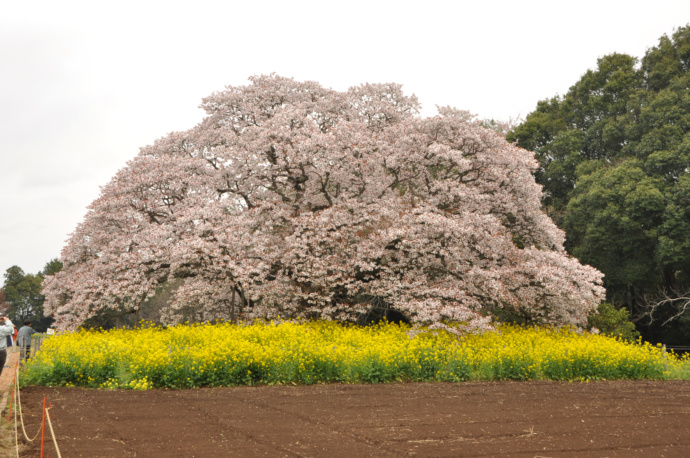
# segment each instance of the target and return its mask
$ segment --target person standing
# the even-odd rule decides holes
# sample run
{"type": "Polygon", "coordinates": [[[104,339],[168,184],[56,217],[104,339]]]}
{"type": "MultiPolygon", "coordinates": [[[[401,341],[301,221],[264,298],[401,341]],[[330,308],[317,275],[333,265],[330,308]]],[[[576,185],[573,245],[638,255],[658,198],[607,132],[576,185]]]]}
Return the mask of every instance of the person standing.
{"type": "MultiPolygon", "coordinates": [[[[11,335],[6,336],[7,344],[6,343],[7,351],[10,351],[10,347],[14,346],[15,344],[13,337],[16,332],[16,328],[11,335]]],[[[7,321],[14,327],[14,326],[10,319],[7,316],[7,321]]]]}
{"type": "MultiPolygon", "coordinates": [[[[7,349],[9,350],[12,345],[12,334],[11,334],[7,336],[7,349]]],[[[11,323],[13,321],[8,318],[7,320],[11,323]]]]}
{"type": "Polygon", "coordinates": [[[5,316],[0,316],[0,376],[7,360],[7,348],[6,346],[7,342],[6,337],[12,334],[14,330],[14,327],[9,319],[5,316]]]}
{"type": "Polygon", "coordinates": [[[31,336],[37,332],[31,328],[31,322],[28,318],[23,321],[24,325],[19,329],[17,337],[17,344],[19,347],[21,352],[20,356],[24,361],[30,357],[31,345],[31,336]]]}

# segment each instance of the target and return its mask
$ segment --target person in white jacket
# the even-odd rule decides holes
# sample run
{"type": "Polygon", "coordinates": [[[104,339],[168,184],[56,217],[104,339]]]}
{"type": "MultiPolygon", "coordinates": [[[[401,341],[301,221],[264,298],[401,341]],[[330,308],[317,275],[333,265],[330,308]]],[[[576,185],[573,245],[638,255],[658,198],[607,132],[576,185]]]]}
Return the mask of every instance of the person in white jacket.
{"type": "MultiPolygon", "coordinates": [[[[7,344],[7,350],[10,351],[10,347],[14,346],[15,344],[13,340],[13,338],[14,330],[11,334],[6,337],[7,344]]],[[[7,321],[9,321],[12,325],[14,329],[14,326],[9,317],[6,317],[7,321]]]]}
{"type": "Polygon", "coordinates": [[[7,359],[7,341],[6,337],[14,333],[14,327],[11,321],[5,316],[0,316],[0,375],[1,375],[7,359]]]}

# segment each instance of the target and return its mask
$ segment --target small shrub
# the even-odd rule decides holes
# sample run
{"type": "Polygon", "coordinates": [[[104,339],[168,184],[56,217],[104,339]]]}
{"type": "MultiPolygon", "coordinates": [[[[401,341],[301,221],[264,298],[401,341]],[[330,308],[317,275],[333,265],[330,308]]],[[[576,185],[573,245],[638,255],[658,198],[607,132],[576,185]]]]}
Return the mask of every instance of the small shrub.
{"type": "Polygon", "coordinates": [[[630,314],[626,308],[622,308],[618,309],[613,305],[609,303],[601,303],[598,307],[597,312],[588,318],[589,327],[598,329],[601,333],[628,341],[635,342],[641,334],[635,329],[635,325],[630,320],[630,314]]]}

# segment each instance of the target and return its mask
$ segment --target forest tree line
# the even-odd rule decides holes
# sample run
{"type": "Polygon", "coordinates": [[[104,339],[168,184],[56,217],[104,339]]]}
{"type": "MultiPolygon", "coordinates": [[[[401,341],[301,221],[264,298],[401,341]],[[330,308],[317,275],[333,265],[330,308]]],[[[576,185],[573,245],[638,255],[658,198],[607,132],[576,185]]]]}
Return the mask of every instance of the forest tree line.
{"type": "Polygon", "coordinates": [[[18,329],[25,320],[30,320],[34,329],[39,332],[45,332],[54,320],[50,316],[45,316],[43,306],[45,298],[41,293],[42,284],[45,277],[60,272],[63,263],[57,259],[52,259],[46,263],[42,270],[36,274],[27,273],[20,267],[15,265],[7,269],[3,275],[4,281],[0,291],[0,313],[8,316],[18,329]]]}
{"type": "Polygon", "coordinates": [[[608,301],[617,307],[629,310],[644,338],[676,345],[690,344],[690,187],[690,25],[678,29],[670,36],[665,35],[639,59],[630,55],[614,53],[598,59],[596,68],[588,71],[563,95],[540,101],[535,111],[507,135],[508,139],[527,149],[534,151],[540,164],[535,178],[544,188],[544,207],[548,214],[567,234],[565,247],[573,256],[603,272],[608,301]]]}

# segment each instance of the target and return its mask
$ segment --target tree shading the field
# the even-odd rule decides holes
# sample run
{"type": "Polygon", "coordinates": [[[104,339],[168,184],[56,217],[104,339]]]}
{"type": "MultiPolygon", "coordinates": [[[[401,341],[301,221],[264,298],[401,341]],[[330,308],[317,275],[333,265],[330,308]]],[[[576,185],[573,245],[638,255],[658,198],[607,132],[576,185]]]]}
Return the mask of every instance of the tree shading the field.
{"type": "Polygon", "coordinates": [[[604,295],[600,273],[569,256],[563,249],[564,235],[541,210],[541,190],[530,173],[538,166],[531,153],[506,142],[501,134],[483,127],[465,112],[443,107],[435,118],[417,117],[418,102],[394,84],[367,84],[341,92],[272,75],[251,78],[251,84],[216,93],[202,101],[208,117],[191,130],[171,134],[146,148],[108,183],[62,252],[64,269],[46,281],[47,310],[55,314],[59,328],[73,328],[107,311],[134,313],[145,301],[174,280],[176,288],[166,288],[172,299],[165,311],[164,321],[229,319],[240,320],[274,316],[356,320],[369,313],[395,309],[411,321],[439,326],[451,321],[469,330],[486,327],[494,310],[503,310],[532,322],[582,324],[604,295]]]}
{"type": "MultiPolygon", "coordinates": [[[[547,211],[567,232],[566,248],[583,262],[593,265],[604,273],[609,300],[619,306],[626,306],[638,315],[654,311],[652,318],[659,322],[684,311],[690,302],[682,299],[690,290],[690,125],[690,25],[677,29],[671,37],[665,36],[639,61],[630,55],[614,54],[600,58],[596,69],[590,70],[563,96],[540,102],[534,112],[507,137],[522,147],[536,151],[540,166],[535,177],[544,186],[547,211]],[[667,300],[664,307],[658,307],[662,300],[674,297],[680,300],[667,300]]],[[[690,331],[684,337],[676,334],[675,339],[690,339],[690,331]]]]}

